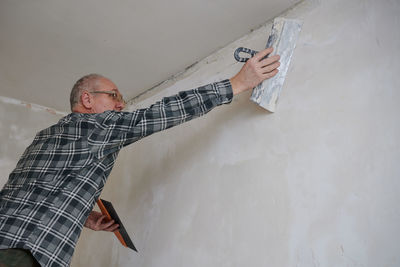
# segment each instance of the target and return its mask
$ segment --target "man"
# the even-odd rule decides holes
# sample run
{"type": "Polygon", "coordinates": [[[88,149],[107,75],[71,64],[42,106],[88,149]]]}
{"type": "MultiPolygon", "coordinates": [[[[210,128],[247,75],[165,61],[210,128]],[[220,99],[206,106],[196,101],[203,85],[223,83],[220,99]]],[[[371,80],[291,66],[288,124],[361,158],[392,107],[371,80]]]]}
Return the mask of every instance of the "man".
{"type": "Polygon", "coordinates": [[[0,194],[0,266],[10,266],[19,260],[27,262],[17,266],[64,266],[69,265],[77,241],[83,226],[96,230],[114,231],[119,226],[112,221],[107,221],[99,212],[91,211],[103,188],[121,148],[151,134],[174,126],[202,115],[219,105],[230,103],[233,96],[254,87],[262,81],[275,75],[279,66],[279,56],[264,57],[273,51],[271,47],[262,51],[249,60],[235,76],[230,79],[200,87],[192,90],[181,92],[174,96],[167,97],[145,109],[140,109],[133,112],[122,112],[125,104],[119,90],[113,82],[102,76],[95,74],[85,76],[76,82],[71,92],[71,113],[63,118],[56,124],[39,132],[31,144],[24,152],[0,194]]]}

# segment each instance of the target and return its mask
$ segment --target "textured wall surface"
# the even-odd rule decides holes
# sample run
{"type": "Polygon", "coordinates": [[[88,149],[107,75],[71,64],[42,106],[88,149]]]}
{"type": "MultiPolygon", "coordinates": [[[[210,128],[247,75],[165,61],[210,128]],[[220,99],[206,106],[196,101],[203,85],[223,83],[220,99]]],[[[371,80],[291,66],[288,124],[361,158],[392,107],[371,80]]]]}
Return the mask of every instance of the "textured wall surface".
{"type": "MultiPolygon", "coordinates": [[[[121,246],[112,234],[83,230],[71,266],[131,266],[154,267],[303,266],[400,266],[400,210],[398,206],[400,199],[400,121],[398,117],[400,110],[400,59],[398,49],[400,45],[400,1],[384,1],[306,0],[283,16],[304,20],[302,29],[276,112],[272,114],[258,107],[249,100],[250,92],[236,97],[230,105],[220,107],[201,118],[144,139],[123,150],[101,197],[112,201],[139,251],[138,254],[121,246]]],[[[233,51],[238,45],[260,50],[264,46],[271,27],[267,24],[205,59],[180,76],[136,100],[131,109],[148,105],[164,96],[209,82],[231,77],[242,65],[234,62],[233,51]]],[[[10,118],[0,111],[1,133],[3,138],[16,135],[10,132],[14,128],[5,126],[19,119],[22,124],[15,127],[17,134],[25,128],[42,128],[26,116],[27,112],[17,109],[10,118]]],[[[1,151],[1,158],[10,158],[8,154],[25,146],[16,142],[1,151]]],[[[49,119],[46,112],[41,119],[44,126],[49,119]]]]}
{"type": "MultiPolygon", "coordinates": [[[[400,266],[400,210],[398,206],[400,199],[400,121],[398,117],[400,110],[400,63],[398,49],[400,45],[400,5],[399,1],[363,1],[328,0],[324,1],[306,1],[284,15],[304,22],[276,113],[268,113],[249,101],[249,93],[240,95],[228,106],[221,107],[199,119],[144,139],[123,151],[102,196],[112,201],[117,208],[139,250],[139,255],[120,246],[113,236],[85,231],[78,246],[73,266],[214,266],[400,266]]],[[[141,107],[177,91],[232,76],[242,65],[233,61],[233,50],[241,45],[256,49],[263,49],[270,30],[268,24],[212,55],[158,90],[137,100],[134,106],[141,107]]]]}
{"type": "Polygon", "coordinates": [[[20,156],[21,156],[25,149],[33,140],[37,132],[57,122],[62,116],[59,112],[32,104],[23,102],[13,99],[2,97],[0,95],[0,140],[1,144],[0,149],[0,188],[7,181],[9,173],[14,169],[20,156]]]}

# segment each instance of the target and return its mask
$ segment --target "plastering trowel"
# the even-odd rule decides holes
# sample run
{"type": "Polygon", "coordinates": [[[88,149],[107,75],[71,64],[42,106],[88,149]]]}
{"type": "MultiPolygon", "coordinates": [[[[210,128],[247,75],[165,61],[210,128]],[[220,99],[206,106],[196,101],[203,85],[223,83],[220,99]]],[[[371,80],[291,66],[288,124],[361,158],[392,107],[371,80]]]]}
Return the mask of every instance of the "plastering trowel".
{"type": "MultiPolygon", "coordinates": [[[[280,55],[280,63],[279,72],[273,77],[264,81],[254,88],[250,99],[265,109],[269,110],[271,112],[275,111],[277,102],[281,91],[290,62],[296,43],[299,34],[303,23],[299,20],[287,19],[279,17],[274,19],[271,33],[268,39],[266,47],[273,47],[273,52],[267,56],[269,56],[277,54],[280,55]]],[[[250,58],[244,58],[239,56],[239,53],[247,53],[252,57],[258,52],[247,48],[239,47],[235,52],[234,56],[237,61],[241,62],[245,62],[250,58]]]]}
{"type": "Polygon", "coordinates": [[[123,246],[130,248],[137,252],[138,252],[132,241],[115,210],[111,202],[107,201],[103,199],[99,199],[98,198],[97,203],[103,215],[105,215],[107,219],[116,221],[114,222],[118,224],[119,224],[119,228],[113,232],[123,246]]]}

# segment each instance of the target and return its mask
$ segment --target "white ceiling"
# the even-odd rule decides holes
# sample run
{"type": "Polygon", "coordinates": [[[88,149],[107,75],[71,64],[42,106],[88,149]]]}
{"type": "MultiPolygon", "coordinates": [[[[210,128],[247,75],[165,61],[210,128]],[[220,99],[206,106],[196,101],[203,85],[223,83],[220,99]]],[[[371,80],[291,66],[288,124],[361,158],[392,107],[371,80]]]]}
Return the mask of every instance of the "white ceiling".
{"type": "Polygon", "coordinates": [[[160,0],[146,1],[120,0],[111,1],[103,0],[34,0],[0,0],[0,95],[18,99],[63,111],[69,111],[69,93],[74,82],[83,75],[90,73],[100,73],[113,80],[127,99],[134,97],[184,69],[245,34],[287,9],[300,0],[174,0],[164,1],[160,0]]]}

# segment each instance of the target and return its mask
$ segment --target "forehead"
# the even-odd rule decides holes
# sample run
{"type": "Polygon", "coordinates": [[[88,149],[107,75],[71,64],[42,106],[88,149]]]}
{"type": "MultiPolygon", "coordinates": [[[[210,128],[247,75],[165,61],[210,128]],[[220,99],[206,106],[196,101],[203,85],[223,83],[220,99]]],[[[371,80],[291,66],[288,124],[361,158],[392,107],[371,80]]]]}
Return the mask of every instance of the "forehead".
{"type": "Polygon", "coordinates": [[[119,91],[116,85],[110,80],[106,78],[101,78],[97,81],[96,88],[97,86],[97,90],[107,91],[111,91],[111,90],[119,92],[119,91]]]}

